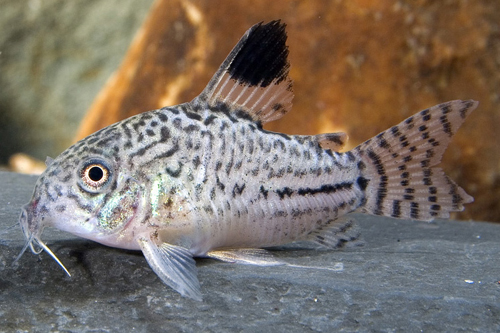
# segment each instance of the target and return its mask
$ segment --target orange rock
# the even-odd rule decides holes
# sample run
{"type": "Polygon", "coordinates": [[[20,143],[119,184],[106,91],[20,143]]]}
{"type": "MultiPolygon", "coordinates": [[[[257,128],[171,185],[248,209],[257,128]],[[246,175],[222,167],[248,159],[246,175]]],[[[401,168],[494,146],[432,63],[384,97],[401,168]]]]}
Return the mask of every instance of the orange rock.
{"type": "Polygon", "coordinates": [[[291,70],[295,93],[293,112],[278,121],[268,124],[267,129],[294,134],[315,134],[321,132],[346,131],[349,135],[348,149],[422,109],[452,99],[477,99],[481,104],[455,137],[441,166],[477,200],[457,216],[464,219],[500,221],[500,209],[497,204],[500,193],[500,137],[496,132],[500,118],[500,61],[500,43],[498,38],[496,18],[500,15],[500,3],[473,1],[466,2],[404,1],[393,2],[360,0],[350,1],[307,1],[290,2],[258,0],[229,2],[220,0],[157,0],[143,26],[137,34],[121,66],[99,94],[81,125],[77,138],[81,138],[109,124],[143,111],[189,101],[201,91],[227,54],[246,30],[255,23],[279,18],[288,24],[291,70]]]}

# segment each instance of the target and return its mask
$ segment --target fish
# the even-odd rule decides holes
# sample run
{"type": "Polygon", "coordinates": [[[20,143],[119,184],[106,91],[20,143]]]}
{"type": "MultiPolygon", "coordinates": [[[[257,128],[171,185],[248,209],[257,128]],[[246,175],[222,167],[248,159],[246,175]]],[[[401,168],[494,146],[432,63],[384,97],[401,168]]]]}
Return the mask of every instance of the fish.
{"type": "Polygon", "coordinates": [[[293,95],[285,23],[277,20],[252,26],[232,50],[201,93],[190,102],[142,113],[106,127],[74,144],[54,159],[47,158],[47,167],[36,182],[31,201],[22,208],[19,221],[26,242],[16,261],[30,248],[35,255],[45,251],[70,275],[67,269],[41,238],[44,227],[53,227],[111,247],[142,251],[148,264],[163,282],[184,296],[197,300],[203,300],[194,257],[207,257],[229,262],[262,265],[280,265],[266,249],[299,240],[309,241],[324,248],[333,249],[357,238],[359,232],[350,216],[354,212],[404,219],[430,221],[436,218],[449,218],[450,212],[461,211],[474,200],[437,166],[452,137],[479,102],[471,100],[454,100],[431,107],[416,114],[348,151],[341,152],[348,138],[346,133],[326,133],[314,135],[292,135],[264,130],[264,124],[282,117],[291,110],[293,95]]]}

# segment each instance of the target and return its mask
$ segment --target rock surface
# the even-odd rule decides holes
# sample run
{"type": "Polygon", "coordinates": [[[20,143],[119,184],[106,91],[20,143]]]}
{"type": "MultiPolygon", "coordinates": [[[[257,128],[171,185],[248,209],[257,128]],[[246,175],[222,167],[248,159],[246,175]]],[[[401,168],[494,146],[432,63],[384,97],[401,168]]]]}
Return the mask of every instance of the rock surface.
{"type": "MultiPolygon", "coordinates": [[[[43,238],[73,275],[70,279],[45,252],[37,256],[27,252],[13,268],[10,264],[25,243],[18,227],[0,234],[0,332],[36,332],[59,331],[84,332],[165,332],[254,332],[271,331],[275,332],[442,331],[494,332],[500,330],[500,242],[500,225],[488,223],[448,221],[428,223],[358,216],[365,246],[335,251],[317,251],[293,245],[274,250],[274,255],[280,259],[301,267],[260,267],[230,264],[204,259],[197,260],[204,301],[198,302],[184,298],[161,283],[140,253],[109,248],[51,229],[46,230],[43,238]]],[[[29,200],[36,177],[0,171],[0,231],[16,222],[20,207],[29,200]]]]}

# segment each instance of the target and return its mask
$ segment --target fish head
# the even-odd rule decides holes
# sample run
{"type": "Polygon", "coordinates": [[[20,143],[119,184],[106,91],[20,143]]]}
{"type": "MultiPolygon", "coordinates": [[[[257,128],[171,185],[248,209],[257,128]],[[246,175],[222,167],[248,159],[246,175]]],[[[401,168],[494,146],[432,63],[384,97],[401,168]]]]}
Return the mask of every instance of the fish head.
{"type": "Polygon", "coordinates": [[[46,247],[41,240],[41,235],[45,227],[52,227],[111,246],[132,249],[139,248],[129,235],[134,232],[127,228],[140,209],[143,191],[141,186],[131,174],[130,169],[121,164],[121,160],[111,147],[98,149],[88,143],[93,141],[92,136],[85,139],[87,142],[76,144],[48,163],[47,168],[36,182],[31,201],[23,207],[19,220],[22,229],[27,241],[24,251],[29,245],[34,253],[38,254],[46,247]]]}

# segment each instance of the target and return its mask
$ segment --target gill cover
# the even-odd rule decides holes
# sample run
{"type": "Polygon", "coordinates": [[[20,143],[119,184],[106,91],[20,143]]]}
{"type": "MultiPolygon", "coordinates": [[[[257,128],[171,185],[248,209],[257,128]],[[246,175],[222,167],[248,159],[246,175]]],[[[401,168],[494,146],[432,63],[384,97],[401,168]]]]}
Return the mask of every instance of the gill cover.
{"type": "Polygon", "coordinates": [[[139,206],[141,195],[141,186],[133,178],[129,178],[125,180],[121,189],[113,191],[106,195],[102,205],[97,209],[98,211],[96,214],[97,225],[100,230],[104,232],[113,232],[116,230],[126,227],[129,222],[133,219],[139,206]]]}

